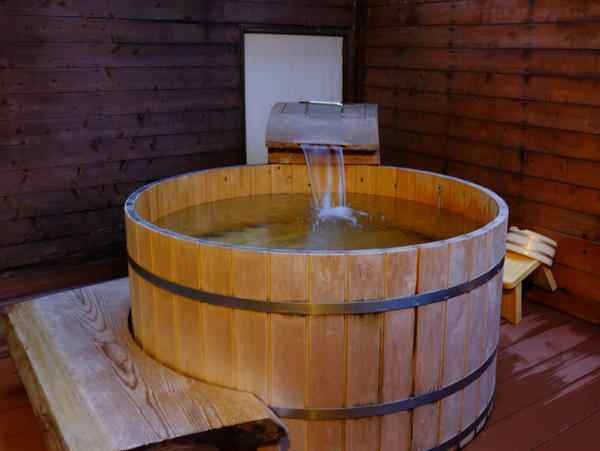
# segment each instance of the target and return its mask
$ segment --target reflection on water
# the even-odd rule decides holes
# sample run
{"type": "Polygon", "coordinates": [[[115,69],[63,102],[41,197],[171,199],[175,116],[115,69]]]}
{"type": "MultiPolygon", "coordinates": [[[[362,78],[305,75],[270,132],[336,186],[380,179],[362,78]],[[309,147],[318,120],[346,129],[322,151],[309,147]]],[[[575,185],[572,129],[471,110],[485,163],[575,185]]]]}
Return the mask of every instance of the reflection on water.
{"type": "Polygon", "coordinates": [[[311,194],[287,194],[258,195],[233,198],[202,204],[181,210],[158,220],[156,225],[180,234],[233,245],[274,249],[305,250],[346,250],[390,248],[446,239],[478,229],[481,225],[457,213],[443,209],[438,213],[438,207],[389,197],[346,193],[347,206],[334,206],[335,214],[323,213],[324,210],[313,207],[311,194]]]}

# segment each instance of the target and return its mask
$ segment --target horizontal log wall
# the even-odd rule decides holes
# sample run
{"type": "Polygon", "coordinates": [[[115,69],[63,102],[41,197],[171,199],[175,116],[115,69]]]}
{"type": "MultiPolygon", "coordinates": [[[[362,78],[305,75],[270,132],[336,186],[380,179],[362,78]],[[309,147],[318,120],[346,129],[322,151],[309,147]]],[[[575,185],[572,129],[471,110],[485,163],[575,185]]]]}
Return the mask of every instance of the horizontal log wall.
{"type": "Polygon", "coordinates": [[[352,28],[353,4],[352,0],[204,1],[141,2],[132,0],[105,2],[82,0],[74,2],[24,0],[0,2],[0,231],[0,299],[53,288],[87,279],[59,276],[70,265],[93,267],[100,278],[125,273],[123,204],[129,194],[150,181],[193,170],[244,163],[242,57],[240,24],[315,29],[352,28]]]}
{"type": "Polygon", "coordinates": [[[424,1],[359,0],[357,4],[357,98],[379,104],[382,163],[436,171],[467,179],[488,187],[500,194],[509,203],[511,223],[548,234],[559,242],[553,273],[563,294],[571,294],[560,306],[566,309],[575,298],[589,320],[600,322],[600,174],[600,3],[586,0],[482,0],[424,1]]]}

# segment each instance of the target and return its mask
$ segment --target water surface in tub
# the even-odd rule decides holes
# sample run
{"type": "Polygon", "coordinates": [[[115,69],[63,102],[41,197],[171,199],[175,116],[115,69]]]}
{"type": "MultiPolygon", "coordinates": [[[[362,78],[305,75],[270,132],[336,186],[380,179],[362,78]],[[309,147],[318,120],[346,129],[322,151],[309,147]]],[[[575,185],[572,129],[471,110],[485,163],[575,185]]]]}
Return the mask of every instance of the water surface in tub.
{"type": "Polygon", "coordinates": [[[418,244],[446,239],[476,230],[483,225],[458,213],[431,205],[388,197],[350,193],[346,194],[346,206],[327,211],[312,207],[312,196],[308,194],[281,194],[257,195],[233,198],[201,204],[177,211],[156,221],[157,226],[180,234],[220,243],[258,248],[316,251],[340,250],[381,249],[418,244]]]}

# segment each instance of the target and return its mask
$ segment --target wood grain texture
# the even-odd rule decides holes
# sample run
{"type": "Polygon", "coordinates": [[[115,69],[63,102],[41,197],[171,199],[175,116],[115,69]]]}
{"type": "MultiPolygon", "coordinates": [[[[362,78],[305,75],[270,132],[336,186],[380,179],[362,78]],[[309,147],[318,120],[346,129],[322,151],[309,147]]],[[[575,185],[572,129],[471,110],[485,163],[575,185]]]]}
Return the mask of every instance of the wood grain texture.
{"type": "MultiPolygon", "coordinates": [[[[204,374],[203,370],[202,337],[202,332],[198,325],[202,323],[202,308],[200,304],[183,296],[174,296],[174,303],[176,326],[175,331],[177,344],[177,371],[183,374],[196,376],[202,378],[204,374]]],[[[200,252],[198,243],[186,240],[173,240],[173,246],[174,274],[176,278],[192,288],[198,289],[200,285],[199,277],[200,261],[200,252]]],[[[134,324],[134,331],[137,330],[134,324]]]]}
{"type": "MultiPolygon", "coordinates": [[[[508,448],[520,448],[522,443],[526,443],[525,447],[547,451],[558,449],[595,449],[600,422],[600,411],[597,406],[593,409],[580,398],[577,402],[567,401],[570,396],[585,396],[581,389],[591,389],[600,382],[597,377],[587,377],[598,369],[598,328],[525,297],[523,305],[523,321],[517,326],[502,321],[500,325],[498,380],[492,413],[485,428],[467,447],[474,451],[502,450],[508,448]],[[540,343],[547,343],[546,349],[535,359],[535,352],[540,343]],[[571,404],[568,409],[556,409],[564,401],[571,404]],[[566,339],[568,343],[551,350],[554,344],[559,344],[566,339]]],[[[37,424],[33,410],[10,355],[4,337],[0,335],[0,449],[7,451],[41,451],[46,449],[41,430],[37,424]]],[[[310,424],[307,436],[309,442],[327,437],[326,442],[316,441],[319,450],[340,449],[326,445],[339,442],[341,428],[329,421],[310,424]],[[322,433],[316,433],[317,426],[322,433]]],[[[397,441],[381,442],[382,449],[408,449],[401,446],[401,428],[395,427],[397,441]]],[[[388,422],[398,425],[397,418],[382,417],[382,425],[388,422]]],[[[540,289],[540,293],[549,296],[547,291],[540,289]]],[[[265,445],[264,450],[273,451],[265,445]]]]}
{"type": "Polygon", "coordinates": [[[600,265],[583,270],[582,263],[590,260],[588,255],[580,252],[581,245],[595,249],[600,241],[598,211],[600,161],[597,150],[600,140],[598,70],[596,55],[600,17],[598,7],[585,0],[525,3],[519,0],[497,1],[386,2],[366,0],[357,6],[357,95],[361,101],[379,104],[381,155],[383,164],[422,169],[460,177],[490,188],[501,195],[509,205],[512,220],[530,228],[536,227],[563,237],[558,250],[570,255],[557,268],[557,282],[560,288],[559,272],[564,272],[562,289],[577,296],[556,296],[552,305],[595,318],[577,297],[600,303],[597,287],[600,265]]]}
{"type": "Polygon", "coordinates": [[[306,407],[307,387],[306,376],[307,372],[305,356],[307,343],[306,336],[306,319],[301,316],[271,314],[270,325],[271,353],[270,357],[271,367],[271,389],[269,405],[280,407],[293,407],[302,408],[306,407]]]}
{"type": "MultiPolygon", "coordinates": [[[[465,374],[468,374],[475,370],[482,363],[482,345],[484,332],[483,328],[486,297],[486,287],[482,286],[472,290],[469,294],[467,334],[467,343],[465,361],[465,374]]],[[[488,233],[479,233],[473,239],[473,247],[471,261],[470,278],[485,271],[488,266],[488,255],[487,251],[488,241],[488,233]]],[[[463,406],[461,416],[461,425],[464,426],[473,422],[477,418],[479,383],[478,379],[463,389],[463,406]]]]}
{"type": "Polygon", "coordinates": [[[269,285],[270,291],[268,299],[282,301],[296,301],[305,302],[307,299],[307,288],[308,284],[307,273],[308,269],[307,266],[308,256],[305,254],[283,253],[272,252],[269,258],[269,272],[270,276],[269,285]]]}
{"type": "Polygon", "coordinates": [[[498,358],[497,386],[493,411],[484,433],[479,435],[469,446],[473,450],[497,450],[515,447],[548,449],[558,449],[568,441],[572,447],[586,449],[591,438],[597,439],[598,406],[588,401],[597,398],[599,352],[598,341],[600,329],[589,324],[531,302],[525,302],[523,308],[523,321],[517,326],[505,324],[501,326],[501,349],[498,358]]]}
{"type": "MultiPolygon", "coordinates": [[[[266,441],[275,439],[283,430],[281,425],[263,405],[252,395],[201,383],[175,373],[156,363],[142,353],[132,340],[127,327],[128,297],[128,283],[125,278],[67,292],[12,306],[3,316],[2,327],[35,410],[46,431],[46,440],[50,449],[127,449],[200,433],[214,429],[257,421],[268,435],[275,432],[266,441]]],[[[250,425],[246,432],[256,433],[250,425]]]]}
{"type": "MultiPolygon", "coordinates": [[[[353,3],[347,0],[262,2],[210,1],[190,5],[178,0],[168,5],[143,5],[127,0],[106,10],[92,0],[84,0],[75,5],[26,3],[6,5],[0,13],[3,76],[0,85],[2,156],[0,160],[0,225],[5,232],[0,239],[0,270],[3,279],[25,280],[28,274],[54,270],[60,276],[60,270],[74,263],[105,261],[108,267],[114,259],[126,257],[122,210],[126,198],[142,185],[177,174],[204,169],[245,164],[242,69],[243,58],[241,24],[279,27],[301,27],[309,32],[324,28],[345,34],[353,28],[353,3]]],[[[22,296],[69,282],[49,278],[43,287],[17,282],[0,291],[2,298],[22,296]]],[[[118,276],[125,275],[123,264],[118,276]]]]}
{"type": "MultiPolygon", "coordinates": [[[[428,393],[441,387],[444,334],[444,328],[447,300],[417,307],[416,319],[414,389],[414,395],[428,393]]],[[[421,293],[446,288],[448,283],[449,246],[439,246],[419,249],[418,283],[416,292],[421,293]]],[[[438,437],[440,401],[416,407],[413,411],[412,450],[422,450],[427,449],[437,444],[438,437]]]]}
{"type": "MultiPolygon", "coordinates": [[[[446,304],[446,311],[441,386],[444,387],[461,379],[466,375],[464,371],[468,331],[467,327],[469,294],[464,294],[449,300],[446,304]]],[[[460,418],[462,410],[463,394],[461,390],[444,398],[440,402],[440,410],[439,441],[444,442],[457,434],[461,429],[460,418]]],[[[453,242],[450,246],[448,281],[448,286],[454,286],[468,280],[471,265],[473,243],[470,239],[458,242],[453,242]]]]}

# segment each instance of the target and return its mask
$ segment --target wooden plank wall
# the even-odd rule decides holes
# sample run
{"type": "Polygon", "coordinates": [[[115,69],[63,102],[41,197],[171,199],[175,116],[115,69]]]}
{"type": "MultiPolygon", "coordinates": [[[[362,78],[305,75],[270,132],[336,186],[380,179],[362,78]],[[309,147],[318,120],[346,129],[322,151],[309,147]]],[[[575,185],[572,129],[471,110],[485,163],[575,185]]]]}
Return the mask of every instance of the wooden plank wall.
{"type": "Polygon", "coordinates": [[[128,0],[107,3],[93,0],[63,1],[0,1],[0,262],[0,299],[87,281],[85,277],[68,270],[73,265],[96,272],[96,278],[125,274],[123,204],[129,194],[150,181],[193,170],[244,163],[241,25],[305,27],[309,29],[352,28],[353,8],[352,0],[206,1],[143,2],[128,0]]]}
{"type": "Polygon", "coordinates": [[[490,188],[501,195],[509,205],[511,223],[547,234],[559,242],[553,272],[561,290],[550,298],[564,310],[576,306],[572,313],[600,323],[600,216],[600,3],[587,0],[404,0],[359,0],[357,4],[357,50],[356,97],[364,101],[379,103],[382,163],[436,171],[470,180],[490,188]]]}

